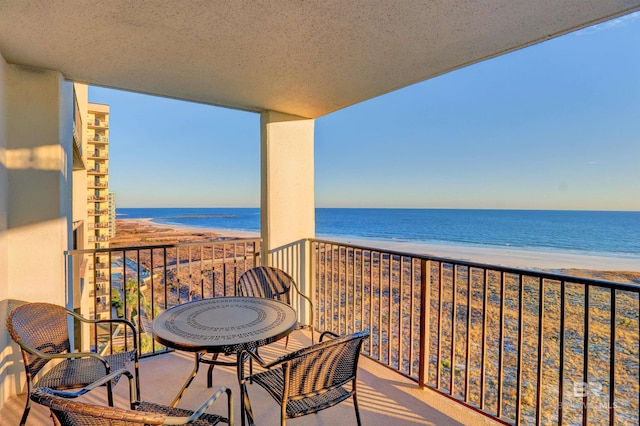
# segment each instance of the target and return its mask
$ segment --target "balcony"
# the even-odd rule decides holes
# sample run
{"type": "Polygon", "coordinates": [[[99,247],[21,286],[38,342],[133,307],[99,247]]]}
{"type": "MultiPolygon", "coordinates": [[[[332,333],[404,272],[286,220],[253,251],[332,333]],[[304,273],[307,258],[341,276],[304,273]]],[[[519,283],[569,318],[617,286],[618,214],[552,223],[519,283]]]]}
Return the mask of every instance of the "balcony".
{"type": "Polygon", "coordinates": [[[108,152],[94,152],[96,151],[87,153],[87,157],[90,159],[109,159],[108,152]]]}
{"type": "Polygon", "coordinates": [[[88,209],[87,211],[88,215],[95,216],[106,215],[110,212],[106,209],[97,209],[99,210],[92,209],[88,209]]]}
{"type": "Polygon", "coordinates": [[[88,238],[88,242],[107,242],[109,241],[109,237],[107,236],[89,236],[88,238]]]}
{"type": "Polygon", "coordinates": [[[90,181],[87,182],[87,187],[90,188],[108,188],[108,183],[104,182],[105,183],[90,181]]]}
{"type": "Polygon", "coordinates": [[[93,119],[95,120],[89,120],[88,123],[88,127],[93,128],[108,128],[109,124],[107,120],[93,119]]]}
{"type": "MultiPolygon", "coordinates": [[[[581,423],[594,424],[624,422],[638,424],[639,342],[638,326],[640,286],[630,285],[411,254],[310,239],[310,254],[296,257],[304,245],[284,248],[275,258],[282,267],[299,268],[302,256],[310,261],[311,281],[301,286],[314,299],[315,328],[343,334],[366,328],[372,335],[362,350],[368,359],[362,377],[379,375],[380,367],[412,395],[422,395],[407,406],[415,414],[432,410],[431,400],[445,400],[456,407],[443,412],[484,413],[485,417],[509,424],[581,423]]],[[[233,240],[219,242],[114,248],[100,251],[100,257],[108,254],[110,263],[122,265],[111,270],[125,278],[128,297],[121,297],[121,308],[144,306],[141,315],[132,318],[142,333],[144,355],[161,354],[163,349],[154,345],[147,330],[154,312],[194,299],[234,294],[237,278],[248,268],[261,262],[256,240],[233,240]]],[[[81,256],[96,255],[94,251],[70,252],[74,262],[82,261],[81,256]]],[[[370,390],[388,396],[384,383],[370,390]]],[[[117,284],[108,280],[108,287],[122,289],[122,277],[117,284]]],[[[303,305],[292,301],[301,313],[303,305]]],[[[98,338],[108,342],[109,335],[98,338]]]]}
{"type": "Polygon", "coordinates": [[[87,174],[92,175],[104,175],[109,174],[109,169],[105,168],[103,169],[87,169],[87,174]]]}
{"type": "MultiPolygon", "coordinates": [[[[363,425],[487,425],[498,424],[474,412],[458,406],[452,401],[428,389],[421,389],[413,383],[371,360],[361,356],[358,375],[358,402],[363,425]]],[[[192,354],[177,351],[140,360],[141,395],[144,400],[166,403],[172,400],[193,366],[192,354]]],[[[323,411],[316,415],[309,415],[302,419],[291,420],[291,424],[343,425],[356,423],[353,405],[348,401],[323,411]]],[[[256,385],[247,385],[254,415],[259,419],[258,424],[267,425],[279,424],[279,409],[269,395],[256,385]]],[[[232,389],[236,424],[240,424],[239,390],[234,367],[217,366],[214,371],[214,387],[227,386],[232,389]]],[[[213,391],[206,388],[206,368],[202,368],[184,395],[179,405],[186,408],[198,406],[213,391]]],[[[24,405],[25,394],[11,397],[0,412],[0,424],[18,424],[24,405]]],[[[48,410],[37,404],[33,404],[28,423],[43,425],[51,423],[48,410]]],[[[301,331],[292,332],[287,351],[291,351],[310,345],[310,337],[301,331]]],[[[125,381],[120,381],[114,388],[115,406],[127,407],[128,391],[125,381]]],[[[278,342],[261,349],[261,355],[270,359],[284,353],[284,343],[278,342]]],[[[106,404],[105,391],[101,389],[83,399],[95,403],[106,404]]],[[[207,411],[216,412],[225,410],[223,402],[217,402],[207,411]]]]}
{"type": "Polygon", "coordinates": [[[105,202],[109,199],[106,197],[104,197],[93,195],[94,194],[86,196],[88,201],[103,202],[105,202]]]}
{"type": "Polygon", "coordinates": [[[108,229],[109,227],[109,223],[105,222],[104,223],[100,222],[102,223],[90,223],[88,224],[88,228],[89,230],[100,229],[108,229]]]}
{"type": "Polygon", "coordinates": [[[87,169],[87,174],[92,175],[104,175],[108,174],[108,168],[103,168],[97,169],[99,168],[94,168],[90,169],[87,169]]]}
{"type": "Polygon", "coordinates": [[[92,135],[88,137],[88,142],[94,144],[104,143],[108,143],[109,142],[109,138],[107,136],[93,135],[92,135]]]}

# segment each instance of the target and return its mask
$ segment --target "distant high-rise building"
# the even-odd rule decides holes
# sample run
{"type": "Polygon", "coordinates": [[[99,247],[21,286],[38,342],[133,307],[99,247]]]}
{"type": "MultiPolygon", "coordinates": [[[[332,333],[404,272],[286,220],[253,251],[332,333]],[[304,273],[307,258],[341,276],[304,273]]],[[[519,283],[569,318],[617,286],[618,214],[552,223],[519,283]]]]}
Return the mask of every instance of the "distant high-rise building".
{"type": "MultiPolygon", "coordinates": [[[[111,225],[108,181],[109,161],[109,105],[88,103],[87,132],[87,207],[88,221],[87,226],[89,235],[88,241],[90,248],[108,248],[111,234],[111,225]]],[[[108,315],[110,310],[108,288],[107,284],[109,280],[109,257],[107,253],[93,257],[95,261],[91,262],[90,269],[93,273],[96,302],[95,316],[99,319],[104,312],[108,315]]]]}
{"type": "Polygon", "coordinates": [[[116,194],[113,192],[109,192],[108,197],[109,219],[109,236],[113,238],[116,234],[116,194]]]}

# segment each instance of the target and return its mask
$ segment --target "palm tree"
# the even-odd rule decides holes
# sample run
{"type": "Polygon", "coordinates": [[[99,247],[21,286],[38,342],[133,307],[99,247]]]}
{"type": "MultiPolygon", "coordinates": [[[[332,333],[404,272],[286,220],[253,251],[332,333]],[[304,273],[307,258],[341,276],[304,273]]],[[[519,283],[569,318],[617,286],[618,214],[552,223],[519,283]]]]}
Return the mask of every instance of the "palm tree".
{"type": "Polygon", "coordinates": [[[133,321],[133,310],[136,309],[136,315],[140,315],[137,309],[138,305],[138,300],[141,299],[143,303],[146,303],[144,296],[144,294],[140,291],[137,280],[133,279],[130,279],[126,281],[124,292],[126,294],[124,295],[126,310],[125,318],[133,321]]]}

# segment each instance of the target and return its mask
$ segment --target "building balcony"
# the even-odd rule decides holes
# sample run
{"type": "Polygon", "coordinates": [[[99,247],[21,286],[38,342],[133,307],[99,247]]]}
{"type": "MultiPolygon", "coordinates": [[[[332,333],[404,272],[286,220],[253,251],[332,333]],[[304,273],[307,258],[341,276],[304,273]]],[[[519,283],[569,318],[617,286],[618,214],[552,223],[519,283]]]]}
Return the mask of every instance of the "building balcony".
{"type": "Polygon", "coordinates": [[[88,127],[93,128],[108,128],[109,124],[107,120],[93,119],[95,120],[89,120],[87,124],[88,124],[88,127]]]}
{"type": "Polygon", "coordinates": [[[87,170],[87,174],[92,175],[104,175],[108,174],[108,168],[103,168],[99,169],[93,168],[87,170]]]}
{"type": "Polygon", "coordinates": [[[106,136],[94,135],[90,135],[88,139],[88,142],[91,144],[109,143],[109,138],[106,136]]]}
{"type": "Polygon", "coordinates": [[[101,182],[88,181],[87,183],[87,187],[90,188],[108,188],[108,183],[106,182],[103,183],[101,182]]]}
{"type": "Polygon", "coordinates": [[[111,307],[108,302],[96,302],[96,306],[95,304],[97,314],[98,313],[102,313],[109,312],[111,309],[111,307]]]}
{"type": "MultiPolygon", "coordinates": [[[[623,421],[638,425],[640,337],[638,329],[640,286],[405,253],[313,239],[288,246],[274,256],[276,266],[298,270],[295,280],[314,303],[313,315],[315,330],[345,334],[366,328],[372,334],[362,349],[366,357],[361,378],[369,376],[376,384],[362,386],[380,397],[379,404],[406,391],[416,399],[396,406],[413,424],[425,422],[423,413],[453,417],[433,424],[446,424],[453,419],[464,424],[477,424],[476,413],[509,424],[543,424],[563,422],[569,424],[596,424],[623,421]],[[400,385],[395,393],[376,381],[383,376],[400,385]],[[432,414],[432,403],[439,399],[455,405],[432,414]],[[309,278],[305,280],[303,258],[308,262],[309,278]],[[464,413],[461,421],[454,412],[464,413]]],[[[110,260],[123,266],[115,269],[126,282],[142,283],[129,291],[138,291],[140,301],[135,306],[154,301],[154,312],[193,299],[236,294],[235,281],[247,269],[261,263],[258,240],[233,240],[220,242],[113,248],[107,250],[110,260]]],[[[134,320],[140,330],[147,330],[151,318],[143,316],[134,320]]],[[[301,300],[291,300],[302,317],[310,314],[301,300]]],[[[157,347],[147,346],[144,355],[163,352],[157,347]]],[[[122,282],[104,284],[121,290],[122,282]]]]}
{"type": "Polygon", "coordinates": [[[109,215],[109,211],[106,209],[97,209],[99,210],[92,209],[88,209],[87,211],[88,215],[93,216],[109,215]]]}
{"type": "Polygon", "coordinates": [[[99,263],[95,263],[95,265],[91,264],[88,265],[88,269],[92,271],[95,267],[96,270],[107,269],[109,266],[110,265],[106,263],[102,263],[98,262],[99,263]]]}
{"type": "Polygon", "coordinates": [[[89,230],[100,229],[108,229],[109,227],[109,223],[107,222],[103,222],[99,223],[90,223],[88,224],[88,228],[89,230]]]}
{"type": "Polygon", "coordinates": [[[106,236],[89,236],[88,238],[88,242],[107,242],[109,241],[109,237],[105,235],[106,236]]]}
{"type": "Polygon", "coordinates": [[[87,198],[88,201],[105,202],[108,200],[108,197],[104,197],[93,195],[88,195],[87,198]]]}
{"type": "Polygon", "coordinates": [[[92,151],[94,152],[89,152],[87,153],[87,157],[90,159],[108,159],[109,157],[107,152],[98,152],[92,151]]]}

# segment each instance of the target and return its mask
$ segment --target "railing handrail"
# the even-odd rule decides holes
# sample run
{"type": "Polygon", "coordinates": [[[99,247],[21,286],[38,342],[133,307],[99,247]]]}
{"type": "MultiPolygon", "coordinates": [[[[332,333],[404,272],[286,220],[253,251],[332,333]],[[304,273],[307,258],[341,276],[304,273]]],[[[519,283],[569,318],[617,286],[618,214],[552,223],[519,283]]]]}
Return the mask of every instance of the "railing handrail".
{"type": "Polygon", "coordinates": [[[432,261],[443,263],[450,263],[471,268],[485,269],[489,269],[493,271],[519,275],[541,277],[539,278],[560,281],[571,281],[572,283],[581,284],[596,285],[612,289],[628,291],[640,293],[640,285],[619,283],[603,280],[566,275],[550,272],[527,269],[509,267],[498,265],[467,261],[450,258],[390,250],[384,248],[363,246],[353,244],[334,241],[311,238],[307,241],[318,243],[338,245],[361,250],[377,252],[387,254],[394,256],[408,257],[421,260],[432,261]]]}
{"type": "Polygon", "coordinates": [[[257,242],[261,241],[261,238],[233,238],[235,239],[230,239],[211,241],[187,242],[168,244],[160,244],[113,247],[97,249],[68,250],[63,253],[66,255],[91,254],[92,253],[103,253],[118,252],[134,250],[144,250],[169,248],[195,246],[208,246],[214,244],[224,244],[257,242]]]}

